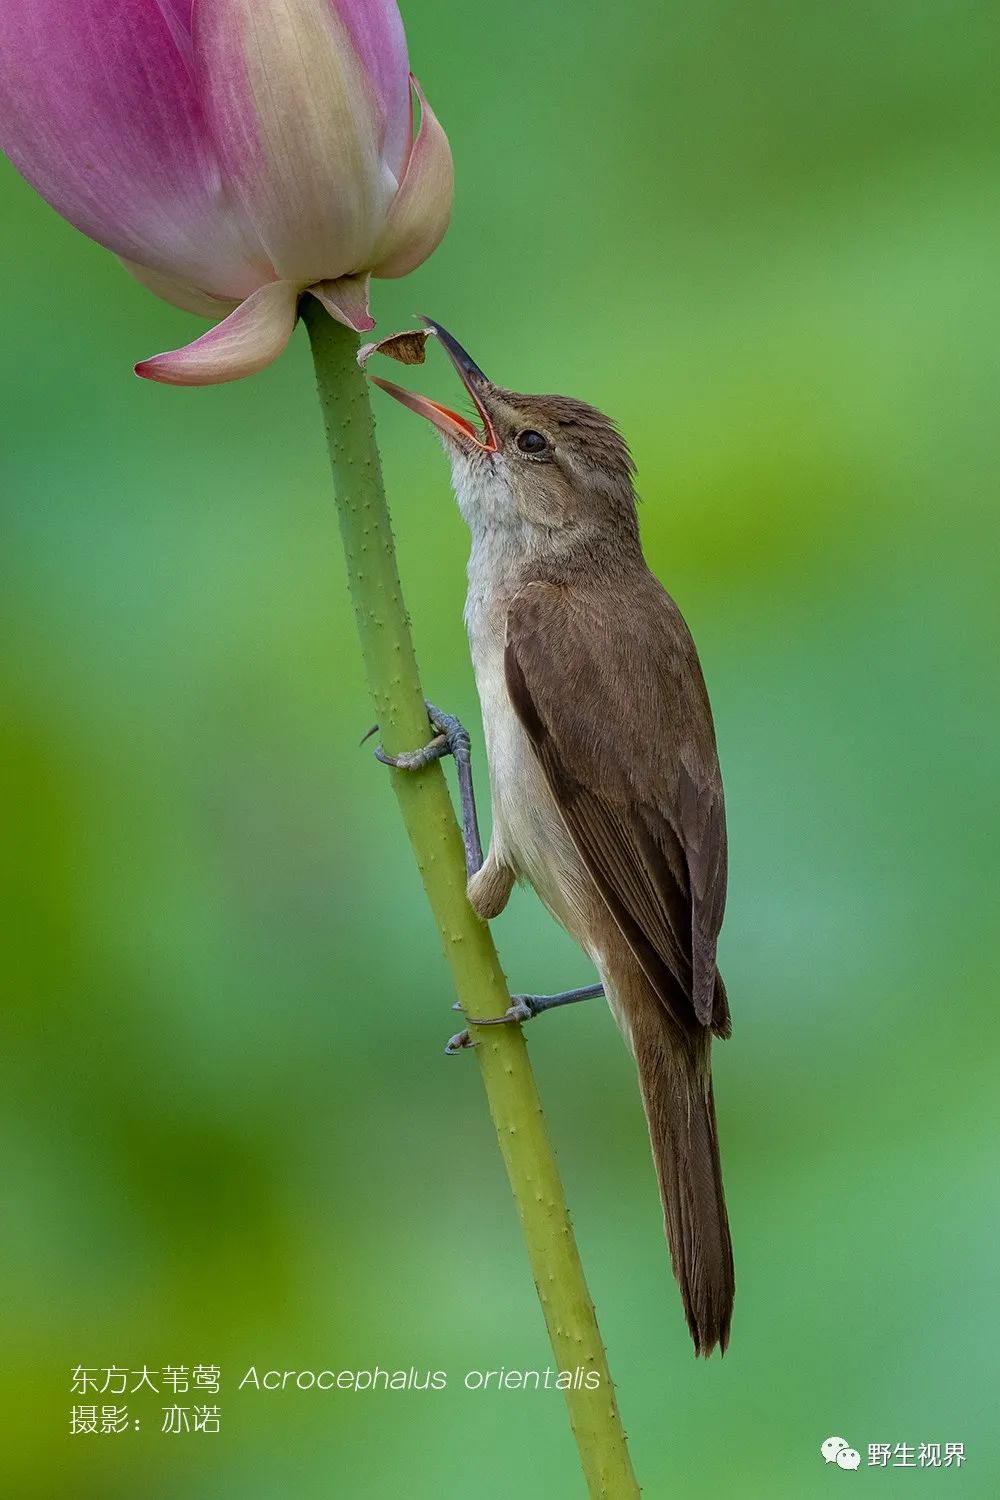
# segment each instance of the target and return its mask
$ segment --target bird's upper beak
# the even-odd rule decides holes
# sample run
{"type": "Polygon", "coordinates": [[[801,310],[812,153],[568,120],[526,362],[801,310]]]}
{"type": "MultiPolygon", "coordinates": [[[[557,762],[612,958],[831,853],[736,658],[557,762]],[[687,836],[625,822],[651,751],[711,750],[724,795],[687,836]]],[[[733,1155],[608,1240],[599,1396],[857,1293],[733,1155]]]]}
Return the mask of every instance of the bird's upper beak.
{"type": "Polygon", "coordinates": [[[483,453],[495,453],[499,446],[493,424],[484,401],[491,384],[482,371],[453,336],[439,324],[424,316],[422,321],[444,346],[474,404],[483,425],[481,433],[464,417],[427,397],[375,376],[370,377],[373,382],[404,405],[426,418],[444,434],[466,448],[471,447],[483,453]]]}

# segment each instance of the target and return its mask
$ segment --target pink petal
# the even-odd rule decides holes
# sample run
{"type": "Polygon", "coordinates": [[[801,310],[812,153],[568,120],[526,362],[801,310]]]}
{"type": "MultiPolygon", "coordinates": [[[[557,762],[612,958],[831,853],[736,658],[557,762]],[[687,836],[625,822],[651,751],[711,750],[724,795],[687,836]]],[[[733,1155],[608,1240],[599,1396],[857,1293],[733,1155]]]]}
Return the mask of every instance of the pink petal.
{"type": "Polygon", "coordinates": [[[367,272],[357,276],[319,282],[308,288],[309,292],[320,301],[330,315],[345,325],[359,332],[366,332],[375,326],[375,320],[370,314],[368,297],[369,289],[369,276],[367,272]]]}
{"type": "Polygon", "coordinates": [[[409,81],[409,65],[405,32],[396,0],[331,0],[373,86],[381,110],[383,123],[382,157],[398,182],[408,159],[412,140],[412,109],[409,81]]]}
{"type": "Polygon", "coordinates": [[[423,262],[439,244],[448,226],[453,198],[453,162],[447,136],[427,102],[418,81],[413,77],[412,82],[420,102],[421,123],[402,182],[389,211],[373,257],[373,274],[383,278],[399,277],[407,274],[423,262]]]}
{"type": "Polygon", "coordinates": [[[225,200],[213,151],[192,86],[189,68],[174,36],[182,18],[180,0],[162,0],[172,13],[170,26],[158,0],[0,0],[0,142],[18,169],[57,210],[81,230],[120,255],[222,295],[241,297],[274,274],[254,237],[225,200]]]}
{"type": "Polygon", "coordinates": [[[326,0],[200,0],[194,11],[194,51],[199,90],[227,180],[233,185],[279,276],[305,285],[367,270],[374,241],[394,189],[394,182],[379,158],[380,120],[373,89],[335,8],[326,0]]]}
{"type": "Polygon", "coordinates": [[[135,365],[135,373],[144,378],[175,385],[196,386],[228,382],[256,373],[270,364],[281,354],[290,339],[297,319],[298,287],[290,282],[273,282],[256,291],[214,328],[184,348],[157,356],[135,365]]]}
{"type": "Polygon", "coordinates": [[[186,59],[190,60],[192,48],[192,12],[194,0],[156,0],[163,14],[178,49],[186,59]]]}

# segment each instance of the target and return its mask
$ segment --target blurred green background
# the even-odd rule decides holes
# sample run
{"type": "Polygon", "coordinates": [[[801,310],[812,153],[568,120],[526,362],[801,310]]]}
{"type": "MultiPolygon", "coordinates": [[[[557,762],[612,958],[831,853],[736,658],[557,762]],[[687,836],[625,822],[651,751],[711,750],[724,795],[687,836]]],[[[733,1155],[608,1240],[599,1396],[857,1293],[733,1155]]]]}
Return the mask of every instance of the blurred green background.
{"type": "MultiPolygon", "coordinates": [[[[736,1018],[733,1042],[716,1048],[717,1095],[740,1286],[731,1353],[695,1365],[671,1277],[632,1066],[603,1005],[543,1020],[528,1036],[645,1494],[807,1498],[859,1486],[881,1495],[996,1495],[997,1163],[997,368],[1000,244],[999,10],[990,3],[758,3],[405,6],[413,63],[452,139],[459,180],[453,228],[438,254],[408,282],[375,284],[382,333],[423,309],[446,322],[501,384],[586,396],[620,419],[639,463],[646,551],[693,626],[714,700],[730,811],[732,881],[721,955],[736,1018]],[[854,1443],[965,1442],[961,1472],[825,1468],[818,1444],[834,1432],[854,1443]]],[[[545,1368],[548,1347],[473,1060],[441,1056],[454,1021],[444,966],[384,775],[356,742],[369,723],[304,336],[255,380],[190,392],[135,381],[132,361],[191,339],[203,325],[145,294],[108,255],[69,228],[0,165],[6,269],[0,289],[4,835],[4,1493],[19,1500],[194,1500],[575,1497],[582,1488],[559,1394],[465,1392],[466,1369],[545,1368]],[[68,1437],[70,1366],[221,1364],[220,1435],[160,1435],[158,1398],[134,1397],[142,1433],[68,1437]],[[369,1367],[447,1369],[445,1393],[235,1393],[245,1368],[369,1367]]],[[[466,543],[436,439],[414,416],[375,396],[404,579],[428,692],[479,728],[461,617],[466,543]]],[[[589,980],[588,965],[525,892],[495,927],[513,987],[545,989],[589,980]]],[[[440,357],[414,382],[453,400],[456,382],[440,357]]]]}

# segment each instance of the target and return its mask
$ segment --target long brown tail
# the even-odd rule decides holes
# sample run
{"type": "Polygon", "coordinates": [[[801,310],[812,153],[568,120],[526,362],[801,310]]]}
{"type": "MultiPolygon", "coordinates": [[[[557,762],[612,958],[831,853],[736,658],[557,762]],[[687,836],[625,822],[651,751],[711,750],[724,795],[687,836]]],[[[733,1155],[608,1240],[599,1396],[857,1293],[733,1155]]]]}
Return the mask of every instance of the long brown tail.
{"type": "Polygon", "coordinates": [[[717,1344],[724,1353],[728,1343],[735,1290],[733,1257],[723,1185],[710,1067],[711,1033],[699,1027],[697,1031],[681,1031],[652,993],[630,1013],[633,1046],[659,1183],[670,1252],[696,1354],[709,1355],[717,1344]]]}

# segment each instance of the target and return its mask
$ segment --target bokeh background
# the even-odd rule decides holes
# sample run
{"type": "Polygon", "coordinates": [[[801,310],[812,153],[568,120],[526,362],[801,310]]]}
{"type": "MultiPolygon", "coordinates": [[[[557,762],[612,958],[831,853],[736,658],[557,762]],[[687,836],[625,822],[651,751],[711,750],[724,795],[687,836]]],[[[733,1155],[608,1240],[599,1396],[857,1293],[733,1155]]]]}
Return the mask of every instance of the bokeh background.
{"type": "MultiPolygon", "coordinates": [[[[1000,222],[999,11],[989,3],[669,3],[473,5],[405,6],[413,59],[456,150],[458,191],[453,228],[439,253],[408,282],[376,285],[381,332],[425,309],[449,325],[502,384],[587,396],[621,420],[639,464],[647,554],[691,621],[714,699],[730,812],[733,881],[721,955],[736,1018],[732,1043],[716,1048],[717,1093],[740,1284],[732,1347],[723,1363],[694,1364],[671,1277],[631,1064],[602,1005],[541,1021],[529,1040],[646,1495],[812,1497],[852,1486],[887,1495],[996,1495],[997,1179],[997,445],[1000,222]],[[854,1443],[965,1442],[963,1470],[826,1469],[818,1445],[833,1432],[854,1443]]],[[[445,969],[383,774],[356,742],[369,723],[304,336],[256,380],[192,392],[134,381],[132,361],[190,339],[201,325],[150,297],[1,165],[5,269],[0,290],[3,677],[3,1110],[4,1492],[17,1500],[313,1500],[572,1498],[582,1489],[559,1394],[465,1392],[465,1370],[545,1368],[549,1352],[473,1059],[441,1056],[453,1020],[445,969]],[[160,1435],[158,1397],[133,1398],[140,1434],[68,1437],[71,1366],[221,1364],[220,1435],[160,1435]],[[244,1370],[372,1367],[446,1369],[445,1393],[236,1393],[244,1370]]],[[[461,616],[466,539],[431,430],[379,395],[377,413],[407,595],[428,691],[479,729],[461,616]]],[[[524,892],[495,927],[515,989],[588,981],[587,964],[524,892]]],[[[437,358],[416,382],[453,400],[451,371],[437,358]]]]}

